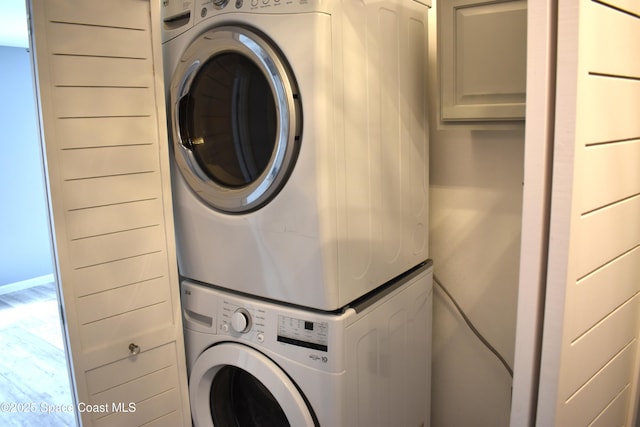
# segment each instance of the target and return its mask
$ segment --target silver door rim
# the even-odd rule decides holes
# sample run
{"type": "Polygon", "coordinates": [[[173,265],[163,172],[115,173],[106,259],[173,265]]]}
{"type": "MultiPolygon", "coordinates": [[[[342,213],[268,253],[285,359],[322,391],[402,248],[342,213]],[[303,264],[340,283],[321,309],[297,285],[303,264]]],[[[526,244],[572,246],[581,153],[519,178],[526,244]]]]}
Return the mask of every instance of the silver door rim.
{"type": "Polygon", "coordinates": [[[290,175],[299,150],[301,123],[301,109],[297,85],[285,61],[267,39],[256,31],[240,26],[230,26],[216,27],[199,36],[185,51],[174,73],[171,89],[171,118],[174,153],[177,164],[184,178],[195,193],[213,208],[226,213],[246,213],[260,208],[269,202],[281,189],[290,175]],[[249,59],[260,69],[267,80],[275,102],[277,125],[275,147],[268,164],[259,177],[248,185],[237,188],[226,187],[209,178],[199,165],[190,148],[183,142],[180,126],[180,100],[188,95],[195,76],[208,59],[224,53],[239,53],[249,59]]]}
{"type": "Polygon", "coordinates": [[[210,392],[215,376],[220,369],[226,366],[232,366],[242,369],[260,381],[274,397],[283,410],[291,426],[311,426],[316,424],[306,401],[288,375],[265,355],[250,347],[237,343],[227,342],[211,346],[199,356],[192,367],[189,382],[189,391],[192,415],[195,425],[199,427],[213,427],[210,409],[210,392]]]}

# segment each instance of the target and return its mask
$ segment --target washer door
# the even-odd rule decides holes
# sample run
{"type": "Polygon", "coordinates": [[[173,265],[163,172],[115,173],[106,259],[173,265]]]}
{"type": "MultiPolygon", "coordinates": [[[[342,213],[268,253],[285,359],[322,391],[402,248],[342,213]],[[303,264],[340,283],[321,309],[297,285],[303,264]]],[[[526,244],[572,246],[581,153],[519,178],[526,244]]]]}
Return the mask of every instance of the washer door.
{"type": "Polygon", "coordinates": [[[315,426],[314,417],[304,398],[289,377],[271,360],[252,348],[236,343],[222,343],[207,349],[196,361],[191,370],[189,388],[192,415],[195,427],[248,427],[315,426]]]}
{"type": "Polygon", "coordinates": [[[185,52],[174,73],[171,89],[171,114],[174,149],[177,164],[185,179],[194,191],[213,208],[226,213],[241,213],[256,210],[268,203],[281,189],[291,172],[298,154],[302,121],[297,85],[284,58],[267,38],[256,31],[238,26],[225,26],[212,29],[198,37],[185,52]]]}

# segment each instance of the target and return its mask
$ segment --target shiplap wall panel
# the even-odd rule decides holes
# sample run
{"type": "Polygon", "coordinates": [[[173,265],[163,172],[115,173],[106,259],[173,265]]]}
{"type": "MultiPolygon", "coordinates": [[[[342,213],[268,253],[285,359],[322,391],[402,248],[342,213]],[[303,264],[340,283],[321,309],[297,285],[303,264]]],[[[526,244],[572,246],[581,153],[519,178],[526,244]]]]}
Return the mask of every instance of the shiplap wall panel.
{"type": "Polygon", "coordinates": [[[175,346],[167,344],[140,354],[136,358],[135,363],[128,358],[116,361],[107,365],[91,370],[87,374],[90,385],[90,404],[110,404],[114,402],[134,402],[137,410],[132,414],[139,413],[140,419],[131,418],[131,414],[91,414],[96,426],[104,426],[142,425],[155,419],[177,411],[179,399],[175,394],[175,384],[176,374],[172,366],[175,355],[175,346]],[[150,408],[144,406],[160,404],[160,407],[150,408]],[[166,394],[170,395],[172,400],[167,399],[166,394]]]}
{"type": "Polygon", "coordinates": [[[155,107],[153,103],[153,93],[149,88],[127,87],[57,87],[55,93],[56,111],[60,118],[68,118],[101,117],[151,115],[155,114],[155,107]]]}
{"type": "Polygon", "coordinates": [[[87,371],[86,375],[88,382],[88,390],[91,396],[98,394],[141,378],[154,372],[165,368],[171,365],[174,351],[173,345],[163,345],[148,352],[139,354],[136,358],[135,363],[130,359],[126,358],[112,362],[105,366],[101,366],[87,371]]]}
{"type": "Polygon", "coordinates": [[[149,5],[147,1],[113,0],[106,1],[96,0],[85,0],[89,7],[79,7],[77,2],[66,0],[46,0],[49,5],[48,10],[48,19],[51,21],[81,23],[92,25],[98,24],[107,27],[134,28],[146,30],[150,30],[149,13],[149,5]]]}
{"type": "Polygon", "coordinates": [[[554,284],[548,290],[548,306],[555,311],[545,322],[545,332],[541,373],[540,395],[555,394],[554,409],[541,409],[537,417],[543,425],[574,426],[601,425],[633,425],[636,419],[638,396],[638,341],[640,326],[640,81],[640,60],[637,54],[640,37],[640,16],[623,11],[630,2],[618,1],[615,8],[593,0],[568,0],[559,3],[557,94],[555,146],[548,281],[554,284]],[[566,264],[555,263],[553,259],[566,259],[566,264]],[[557,376],[557,383],[544,381],[557,376]]]}
{"type": "Polygon", "coordinates": [[[158,278],[146,281],[143,281],[127,286],[115,288],[99,293],[89,295],[82,297],[82,303],[78,305],[78,320],[83,325],[96,322],[144,307],[161,303],[169,300],[170,296],[165,278],[158,278]]]}
{"type": "Polygon", "coordinates": [[[164,235],[162,227],[152,224],[144,227],[132,230],[124,230],[116,233],[94,236],[87,238],[73,240],[69,242],[69,248],[72,258],[71,263],[74,268],[81,268],[124,258],[157,251],[162,251],[164,248],[164,235]]]}
{"type": "Polygon", "coordinates": [[[585,148],[584,158],[583,181],[588,190],[582,192],[581,211],[587,212],[620,200],[634,194],[640,194],[640,168],[638,168],[638,159],[640,159],[640,139],[625,141],[616,143],[590,146],[585,148]],[[611,165],[616,165],[612,169],[611,165]]]}
{"type": "Polygon", "coordinates": [[[564,407],[559,416],[557,426],[565,426],[570,427],[587,426],[601,414],[629,384],[629,376],[632,371],[635,360],[635,341],[619,353],[608,363],[604,366],[583,386],[573,395],[564,402],[564,407]]]}
{"type": "Polygon", "coordinates": [[[62,22],[50,22],[48,30],[49,36],[49,43],[55,47],[52,53],[59,55],[87,56],[111,58],[149,58],[151,53],[151,43],[148,37],[148,30],[103,26],[99,23],[91,24],[82,24],[62,22]]]}
{"type": "Polygon", "coordinates": [[[88,180],[77,180],[65,182],[62,189],[65,202],[68,210],[88,208],[92,207],[131,202],[153,198],[162,198],[162,193],[157,185],[159,177],[158,171],[131,175],[96,178],[88,180]]]}
{"type": "Polygon", "coordinates": [[[164,416],[169,415],[176,411],[175,401],[178,397],[175,389],[170,389],[166,391],[155,395],[150,398],[137,403],[135,412],[125,413],[112,413],[106,416],[100,417],[96,417],[96,427],[118,427],[122,426],[123,422],[132,422],[136,425],[143,425],[146,427],[148,422],[157,420],[154,418],[151,419],[147,414],[154,413],[162,413],[164,416]],[[139,412],[142,416],[135,415],[139,412]]]}
{"type": "Polygon", "coordinates": [[[166,262],[166,254],[160,250],[144,254],[133,257],[122,258],[103,264],[99,264],[73,270],[72,280],[79,285],[74,290],[75,296],[79,297],[103,291],[117,287],[131,285],[139,282],[169,276],[168,269],[166,262]]]}
{"type": "Polygon", "coordinates": [[[586,145],[606,142],[635,139],[640,135],[640,123],[637,113],[640,109],[640,80],[634,80],[601,76],[589,76],[584,78],[584,103],[581,107],[581,132],[584,138],[582,142],[586,145]]]}
{"type": "Polygon", "coordinates": [[[630,395],[630,387],[626,387],[614,400],[588,427],[602,427],[621,426],[625,425],[626,415],[625,409],[628,407],[630,395]]]}
{"type": "Polygon", "coordinates": [[[640,16],[640,3],[637,2],[637,0],[602,0],[601,3],[607,4],[619,9],[623,11],[626,11],[636,15],[640,16]]]}
{"type": "Polygon", "coordinates": [[[629,54],[620,56],[619,51],[633,52],[637,49],[640,38],[640,29],[636,22],[638,18],[606,6],[597,4],[589,11],[594,14],[598,24],[591,27],[585,35],[585,43],[590,46],[587,58],[589,62],[587,66],[590,73],[595,73],[631,77],[640,77],[640,55],[629,54]]]}
{"type": "Polygon", "coordinates": [[[147,423],[144,427],[174,427],[177,425],[181,425],[182,420],[181,415],[177,410],[147,423]]]}
{"type": "Polygon", "coordinates": [[[51,198],[61,284],[79,401],[85,403],[136,404],[135,412],[81,413],[84,426],[190,425],[173,229],[160,39],[160,3],[141,0],[34,0],[35,46],[51,198]],[[136,343],[141,350],[137,355],[130,354],[129,343],[136,343]]]}
{"type": "MultiPolygon", "coordinates": [[[[576,269],[577,279],[582,277],[611,261],[640,244],[640,194],[585,215],[578,220],[578,234],[576,238],[576,269]]],[[[640,159],[637,159],[638,167],[640,167],[640,159]]]]}
{"type": "Polygon", "coordinates": [[[129,145],[133,143],[140,144],[152,143],[157,137],[155,126],[155,116],[136,116],[134,117],[100,117],[92,118],[84,117],[80,120],[61,120],[56,123],[56,132],[60,140],[60,149],[67,149],[129,145]]]}
{"type": "Polygon", "coordinates": [[[568,335],[575,338],[581,335],[598,322],[640,292],[640,246],[618,258],[611,263],[584,278],[578,282],[573,292],[573,302],[569,308],[568,325],[568,335]],[[606,292],[615,288],[616,292],[606,292]]]}
{"type": "Polygon", "coordinates": [[[77,210],[67,212],[67,219],[70,224],[69,231],[69,237],[73,240],[93,236],[101,235],[140,228],[152,224],[161,224],[163,220],[161,213],[161,201],[157,199],[149,199],[128,203],[77,210]]]}
{"type": "MultiPolygon", "coordinates": [[[[172,326],[171,315],[173,314],[170,302],[162,302],[160,303],[141,307],[135,310],[123,313],[119,315],[96,322],[80,325],[79,334],[79,343],[82,349],[87,352],[96,351],[108,346],[112,343],[122,341],[122,337],[131,337],[131,340],[135,340],[139,336],[155,329],[166,328],[172,326]]],[[[126,349],[129,343],[123,343],[126,349]]],[[[129,353],[125,351],[125,356],[129,353]]]]}
{"type": "Polygon", "coordinates": [[[59,86],[118,86],[151,87],[153,83],[153,74],[148,71],[148,64],[141,58],[108,58],[84,56],[57,55],[51,58],[51,73],[53,81],[59,86]]]}
{"type": "Polygon", "coordinates": [[[634,298],[601,320],[591,329],[583,335],[576,338],[569,348],[568,357],[571,362],[567,364],[566,383],[566,393],[571,394],[577,390],[591,378],[593,374],[615,357],[621,350],[634,341],[636,334],[636,321],[638,306],[638,298],[634,298]]]}
{"type": "Polygon", "coordinates": [[[176,375],[175,370],[172,370],[170,364],[149,373],[142,377],[132,379],[93,395],[91,402],[98,405],[109,404],[112,402],[127,401],[136,401],[136,399],[147,399],[158,393],[158,390],[166,390],[172,388],[172,383],[176,381],[176,375]]]}
{"type": "Polygon", "coordinates": [[[63,170],[63,179],[70,180],[142,173],[158,171],[158,159],[154,155],[157,151],[157,146],[150,144],[142,145],[136,145],[112,147],[99,147],[87,149],[63,150],[60,155],[61,166],[63,170]]]}
{"type": "Polygon", "coordinates": [[[131,413],[113,413],[96,421],[96,427],[120,427],[125,423],[130,423],[133,425],[147,426],[147,422],[155,421],[155,418],[150,418],[148,414],[166,413],[170,410],[176,410],[176,401],[179,397],[176,389],[170,389],[151,398],[141,402],[136,405],[136,411],[131,413]]]}

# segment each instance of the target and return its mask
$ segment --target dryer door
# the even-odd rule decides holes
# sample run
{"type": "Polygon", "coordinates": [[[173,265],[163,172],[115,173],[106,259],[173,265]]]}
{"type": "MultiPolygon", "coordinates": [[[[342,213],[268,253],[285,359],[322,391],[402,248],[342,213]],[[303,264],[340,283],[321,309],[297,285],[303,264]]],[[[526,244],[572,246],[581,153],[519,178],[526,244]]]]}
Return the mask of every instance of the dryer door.
{"type": "Polygon", "coordinates": [[[223,26],[212,29],[198,37],[183,54],[172,79],[170,98],[173,144],[177,165],[194,192],[215,209],[228,213],[242,213],[258,209],[270,201],[284,185],[293,168],[299,148],[302,119],[297,86],[289,67],[283,56],[267,38],[258,32],[239,26],[223,26]]]}
{"type": "Polygon", "coordinates": [[[254,349],[237,343],[222,343],[207,349],[195,362],[190,374],[189,389],[192,415],[195,427],[247,427],[262,426],[266,427],[297,426],[318,426],[315,416],[297,387],[286,374],[273,361],[254,349]]]}

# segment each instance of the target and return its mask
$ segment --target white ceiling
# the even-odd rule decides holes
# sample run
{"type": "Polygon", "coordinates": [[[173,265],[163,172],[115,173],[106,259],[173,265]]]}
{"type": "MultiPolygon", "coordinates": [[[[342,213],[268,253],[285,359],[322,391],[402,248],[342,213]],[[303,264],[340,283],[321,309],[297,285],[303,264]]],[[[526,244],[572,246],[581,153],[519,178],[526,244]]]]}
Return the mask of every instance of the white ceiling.
{"type": "Polygon", "coordinates": [[[24,47],[28,47],[28,35],[26,11],[25,0],[0,0],[0,46],[24,47]]]}

